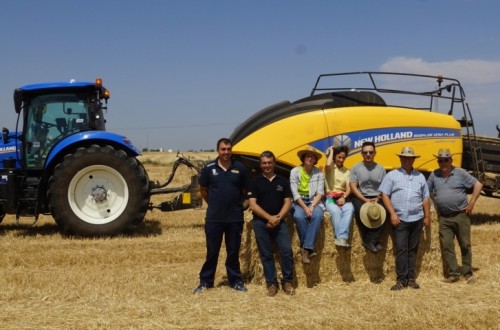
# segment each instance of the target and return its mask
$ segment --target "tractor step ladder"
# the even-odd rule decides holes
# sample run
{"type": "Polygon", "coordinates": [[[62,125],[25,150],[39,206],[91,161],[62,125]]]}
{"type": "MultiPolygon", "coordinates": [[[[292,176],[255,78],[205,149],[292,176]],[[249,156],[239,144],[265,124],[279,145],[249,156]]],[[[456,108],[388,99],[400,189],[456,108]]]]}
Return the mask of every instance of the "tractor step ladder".
{"type": "MultiPolygon", "coordinates": [[[[27,184],[28,179],[24,176],[22,176],[20,185],[21,193],[17,201],[16,214],[16,222],[19,226],[21,217],[27,217],[27,215],[23,215],[21,212],[27,208],[30,208],[34,210],[34,220],[28,225],[35,225],[39,218],[39,193],[40,195],[39,186],[39,179],[27,184]],[[32,188],[28,194],[30,197],[26,196],[26,192],[29,185],[32,188]]],[[[28,215],[32,217],[33,215],[28,215]]]]}

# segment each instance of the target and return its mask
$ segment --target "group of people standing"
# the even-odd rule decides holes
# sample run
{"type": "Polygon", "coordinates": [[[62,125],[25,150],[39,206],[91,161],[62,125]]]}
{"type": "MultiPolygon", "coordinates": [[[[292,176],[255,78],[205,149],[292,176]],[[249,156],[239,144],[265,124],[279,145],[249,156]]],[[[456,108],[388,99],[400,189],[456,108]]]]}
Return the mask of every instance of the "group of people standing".
{"type": "Polygon", "coordinates": [[[218,157],[203,168],[199,180],[201,194],[208,206],[205,222],[206,259],[200,272],[200,283],[193,293],[199,293],[214,286],[214,280],[220,248],[224,238],[227,252],[226,268],[229,285],[237,291],[248,291],[241,278],[239,255],[243,225],[243,212],[246,201],[253,214],[252,222],[269,296],[275,296],[281,287],[286,294],[292,295],[296,292],[293,286],[294,257],[288,227],[284,220],[288,213],[292,214],[297,229],[302,262],[308,265],[317,254],[315,247],[316,239],[322,224],[325,210],[329,212],[334,230],[334,244],[342,248],[349,248],[350,231],[353,214],[360,233],[363,247],[372,253],[382,251],[381,237],[387,215],[393,228],[397,278],[390,290],[400,290],[408,287],[418,289],[419,285],[415,279],[416,256],[423,226],[430,226],[430,200],[432,195],[439,214],[439,227],[443,258],[447,267],[446,281],[450,283],[457,282],[462,274],[469,284],[474,280],[471,267],[470,214],[482,188],[481,183],[464,170],[452,166],[452,156],[448,149],[441,149],[436,156],[439,166],[426,180],[423,174],[413,168],[414,160],[419,157],[410,146],[404,147],[398,155],[402,167],[386,173],[383,166],[375,162],[376,148],[373,142],[364,142],[361,149],[362,160],[350,170],[343,165],[350,151],[347,146],[329,147],[326,153],[327,160],[323,171],[316,165],[323,155],[314,148],[308,147],[297,152],[301,164],[291,170],[289,179],[275,173],[276,159],[272,151],[265,151],[259,156],[261,173],[251,180],[245,166],[232,158],[232,142],[224,137],[217,142],[218,157]],[[279,284],[274,259],[273,244],[278,245],[282,277],[279,284]],[[454,238],[457,237],[462,256],[462,272],[458,269],[454,246],[454,238]],[[472,188],[471,200],[467,200],[467,191],[472,188]]]}

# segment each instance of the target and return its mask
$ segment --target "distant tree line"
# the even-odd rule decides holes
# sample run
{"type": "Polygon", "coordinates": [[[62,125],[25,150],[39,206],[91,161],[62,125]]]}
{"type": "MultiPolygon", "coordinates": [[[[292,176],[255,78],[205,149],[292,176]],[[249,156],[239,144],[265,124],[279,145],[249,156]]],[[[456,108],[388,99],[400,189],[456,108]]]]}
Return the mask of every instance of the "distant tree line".
{"type": "MultiPolygon", "coordinates": [[[[165,152],[165,150],[161,148],[156,149],[152,149],[144,148],[143,147],[142,152],[165,152]]],[[[215,152],[215,149],[202,149],[198,150],[190,149],[186,151],[189,152],[215,152]]]]}

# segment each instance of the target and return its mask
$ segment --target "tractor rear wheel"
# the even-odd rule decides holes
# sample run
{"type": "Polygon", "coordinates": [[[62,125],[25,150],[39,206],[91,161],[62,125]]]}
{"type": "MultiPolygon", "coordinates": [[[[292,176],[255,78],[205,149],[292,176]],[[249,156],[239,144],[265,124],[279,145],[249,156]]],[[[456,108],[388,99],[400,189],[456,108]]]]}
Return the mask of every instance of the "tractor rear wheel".
{"type": "Polygon", "coordinates": [[[55,220],[61,227],[63,233],[87,236],[103,236],[114,235],[134,229],[143,219],[149,204],[149,182],[147,174],[142,165],[134,158],[129,156],[122,150],[118,150],[109,145],[103,146],[93,145],[89,147],[77,149],[75,153],[67,155],[61,163],[57,165],[49,182],[48,194],[49,208],[55,220]]]}

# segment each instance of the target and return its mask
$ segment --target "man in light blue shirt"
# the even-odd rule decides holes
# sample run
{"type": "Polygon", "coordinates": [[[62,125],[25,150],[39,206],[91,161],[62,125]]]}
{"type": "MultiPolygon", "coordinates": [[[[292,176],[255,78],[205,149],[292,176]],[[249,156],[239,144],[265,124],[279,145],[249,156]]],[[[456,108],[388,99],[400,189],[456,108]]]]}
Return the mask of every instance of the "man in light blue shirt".
{"type": "Polygon", "coordinates": [[[416,257],[421,234],[423,226],[429,226],[430,222],[430,197],[428,187],[424,175],[413,168],[414,160],[420,156],[415,154],[413,148],[408,146],[403,148],[400,154],[396,155],[400,157],[401,167],[392,171],[387,174],[380,185],[379,190],[382,195],[382,200],[386,208],[390,215],[390,220],[393,227],[395,248],[396,250],[396,261],[397,281],[395,285],[391,287],[391,290],[400,290],[406,287],[410,287],[416,289],[420,288],[419,284],[415,281],[415,273],[416,257]]]}

